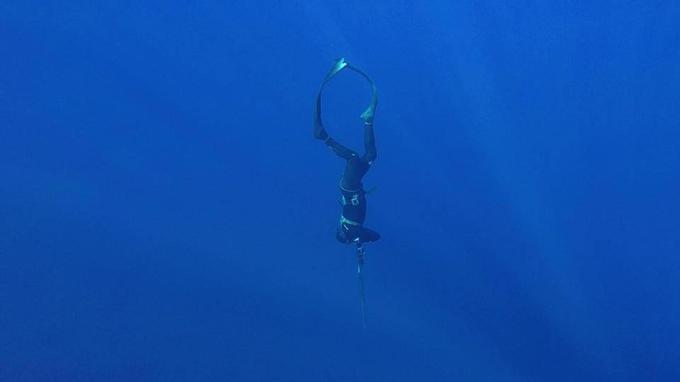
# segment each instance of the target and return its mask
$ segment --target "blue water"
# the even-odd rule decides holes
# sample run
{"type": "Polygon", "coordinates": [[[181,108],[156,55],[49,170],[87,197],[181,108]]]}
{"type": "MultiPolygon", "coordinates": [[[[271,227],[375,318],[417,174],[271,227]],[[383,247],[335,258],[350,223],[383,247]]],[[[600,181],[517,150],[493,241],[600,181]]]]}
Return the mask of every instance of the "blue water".
{"type": "MultiPolygon", "coordinates": [[[[0,3],[0,381],[680,381],[680,176],[680,3],[669,1],[478,1],[269,1],[8,1],[0,3]],[[335,59],[342,56],[371,75],[381,94],[375,122],[379,156],[364,182],[371,188],[367,225],[382,233],[381,241],[368,246],[365,273],[367,328],[362,330],[354,251],[334,239],[339,210],[337,184],[344,164],[312,137],[312,110],[317,87],[335,59]]],[[[360,115],[371,94],[361,78],[345,72],[327,88],[324,115],[330,134],[355,147],[362,141],[360,115]]]]}

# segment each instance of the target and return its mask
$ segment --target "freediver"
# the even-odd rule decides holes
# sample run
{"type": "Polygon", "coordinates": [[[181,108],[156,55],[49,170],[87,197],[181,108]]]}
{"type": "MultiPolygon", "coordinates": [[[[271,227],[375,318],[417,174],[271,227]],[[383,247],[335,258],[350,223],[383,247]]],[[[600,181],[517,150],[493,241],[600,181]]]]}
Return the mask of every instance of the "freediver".
{"type": "Polygon", "coordinates": [[[346,244],[355,243],[358,249],[362,250],[362,244],[377,241],[380,237],[379,233],[363,226],[366,216],[366,192],[363,187],[362,180],[377,157],[373,125],[373,120],[377,103],[376,88],[372,81],[365,73],[350,65],[343,59],[339,59],[325,78],[317,96],[314,123],[314,137],[324,142],[333,152],[346,161],[344,172],[339,184],[342,209],[336,235],[337,240],[346,244]],[[364,154],[361,156],[356,152],[344,146],[329,136],[323,125],[321,115],[321,96],[324,87],[330,79],[345,68],[352,70],[360,74],[370,82],[373,92],[370,105],[361,115],[364,125],[364,154]]]}

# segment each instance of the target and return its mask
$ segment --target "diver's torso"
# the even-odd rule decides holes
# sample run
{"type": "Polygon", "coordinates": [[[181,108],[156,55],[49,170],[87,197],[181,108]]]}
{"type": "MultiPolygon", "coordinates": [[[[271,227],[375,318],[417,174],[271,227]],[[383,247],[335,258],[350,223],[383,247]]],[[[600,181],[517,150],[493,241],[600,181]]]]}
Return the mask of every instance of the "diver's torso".
{"type": "Polygon", "coordinates": [[[342,216],[351,221],[362,225],[365,220],[366,214],[366,200],[363,188],[356,190],[348,190],[341,186],[340,189],[341,194],[340,198],[340,202],[342,206],[342,216]]]}
{"type": "Polygon", "coordinates": [[[342,215],[347,219],[360,224],[364,222],[366,214],[366,203],[365,192],[363,188],[362,179],[370,167],[370,165],[357,157],[347,161],[347,163],[343,177],[340,182],[341,199],[340,202],[343,207],[343,211],[342,215]]]}

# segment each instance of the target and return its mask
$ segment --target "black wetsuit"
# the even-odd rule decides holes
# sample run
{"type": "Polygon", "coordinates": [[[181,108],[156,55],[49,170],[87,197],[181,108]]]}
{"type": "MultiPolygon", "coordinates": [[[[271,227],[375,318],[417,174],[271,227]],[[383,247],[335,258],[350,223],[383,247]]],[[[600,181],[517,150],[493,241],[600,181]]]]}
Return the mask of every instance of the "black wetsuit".
{"type": "Polygon", "coordinates": [[[335,236],[342,243],[363,243],[377,241],[381,237],[377,232],[363,227],[366,215],[366,194],[362,182],[362,178],[366,174],[377,155],[372,122],[366,122],[364,129],[364,138],[365,154],[361,156],[336,141],[328,135],[321,122],[320,113],[316,113],[318,117],[315,123],[314,137],[321,140],[339,156],[347,161],[343,176],[340,182],[340,187],[342,211],[340,222],[335,236]]]}

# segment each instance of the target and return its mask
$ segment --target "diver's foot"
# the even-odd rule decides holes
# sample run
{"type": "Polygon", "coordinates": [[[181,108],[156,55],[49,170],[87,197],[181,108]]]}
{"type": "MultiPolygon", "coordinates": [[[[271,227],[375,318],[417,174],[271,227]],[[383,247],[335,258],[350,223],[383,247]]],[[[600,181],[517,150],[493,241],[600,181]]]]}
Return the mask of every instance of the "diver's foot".
{"type": "Polygon", "coordinates": [[[328,134],[325,129],[321,126],[319,125],[315,125],[314,132],[314,138],[326,141],[324,140],[328,139],[328,134]]]}
{"type": "Polygon", "coordinates": [[[364,119],[365,124],[371,124],[373,123],[374,113],[375,112],[372,106],[367,109],[361,115],[360,117],[363,121],[364,119]]]}

